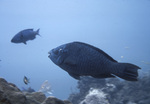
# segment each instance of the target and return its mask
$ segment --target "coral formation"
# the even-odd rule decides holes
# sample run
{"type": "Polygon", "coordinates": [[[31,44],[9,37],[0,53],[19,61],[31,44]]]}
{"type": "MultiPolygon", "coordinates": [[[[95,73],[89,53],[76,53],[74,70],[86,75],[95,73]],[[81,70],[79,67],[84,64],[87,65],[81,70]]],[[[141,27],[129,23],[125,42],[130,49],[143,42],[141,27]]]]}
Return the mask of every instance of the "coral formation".
{"type": "Polygon", "coordinates": [[[89,77],[84,77],[79,81],[78,82],[78,86],[79,92],[73,93],[70,95],[69,100],[74,104],[149,104],[150,102],[150,83],[149,78],[150,80],[150,75],[147,75],[140,78],[139,81],[135,82],[123,81],[115,78],[107,79],[97,79],[89,77]],[[97,103],[98,102],[100,103],[97,103]]]}

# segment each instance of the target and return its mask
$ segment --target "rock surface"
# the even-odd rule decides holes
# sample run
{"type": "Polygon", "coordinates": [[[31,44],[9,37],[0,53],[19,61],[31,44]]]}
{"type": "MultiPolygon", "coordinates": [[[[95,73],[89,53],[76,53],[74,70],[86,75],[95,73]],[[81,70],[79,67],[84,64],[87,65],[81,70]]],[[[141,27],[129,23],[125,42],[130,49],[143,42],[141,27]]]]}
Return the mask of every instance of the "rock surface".
{"type": "Polygon", "coordinates": [[[54,97],[50,97],[46,98],[46,96],[41,92],[33,92],[31,93],[27,92],[23,92],[18,88],[17,87],[17,86],[11,83],[8,83],[5,79],[1,78],[0,79],[0,104],[70,104],[72,103],[66,100],[67,101],[63,101],[54,97]]]}
{"type": "Polygon", "coordinates": [[[72,93],[69,98],[69,102],[70,101],[74,104],[150,104],[150,74],[148,75],[146,75],[140,78],[139,81],[134,82],[126,81],[120,81],[120,80],[115,78],[109,79],[97,79],[89,77],[84,77],[80,80],[78,82],[78,86],[79,92],[75,93],[72,93]]]}

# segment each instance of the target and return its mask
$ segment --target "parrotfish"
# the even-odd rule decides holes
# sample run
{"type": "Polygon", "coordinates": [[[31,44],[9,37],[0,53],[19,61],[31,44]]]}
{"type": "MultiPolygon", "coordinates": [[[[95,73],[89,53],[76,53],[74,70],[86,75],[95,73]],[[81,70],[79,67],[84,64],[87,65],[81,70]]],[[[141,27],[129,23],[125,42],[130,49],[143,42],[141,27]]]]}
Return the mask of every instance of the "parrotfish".
{"type": "Polygon", "coordinates": [[[49,56],[48,56],[51,60],[51,61],[64,70],[69,73],[69,75],[76,79],[80,80],[80,76],[90,76],[96,78],[113,78],[117,76],[123,79],[130,81],[137,81],[138,73],[138,71],[137,70],[141,68],[131,63],[120,63],[115,60],[110,56],[102,50],[98,48],[93,46],[86,43],[78,42],[71,42],[57,47],[49,51],[49,56]]]}
{"type": "Polygon", "coordinates": [[[37,31],[33,31],[33,29],[27,29],[23,30],[18,33],[12,38],[11,42],[16,43],[21,43],[28,44],[26,42],[29,40],[34,40],[36,37],[36,35],[39,35],[39,28],[37,31]]]}

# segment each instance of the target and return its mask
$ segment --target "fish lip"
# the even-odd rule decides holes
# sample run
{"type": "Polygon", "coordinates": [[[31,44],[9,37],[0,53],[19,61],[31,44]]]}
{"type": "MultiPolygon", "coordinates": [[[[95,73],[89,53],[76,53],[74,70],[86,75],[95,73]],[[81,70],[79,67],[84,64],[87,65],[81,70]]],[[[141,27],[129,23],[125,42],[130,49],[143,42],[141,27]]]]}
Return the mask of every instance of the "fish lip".
{"type": "Polygon", "coordinates": [[[51,58],[52,51],[49,51],[48,54],[49,54],[48,57],[51,58]]]}
{"type": "Polygon", "coordinates": [[[51,58],[51,55],[47,56],[50,58],[51,58]]]}
{"type": "Polygon", "coordinates": [[[15,39],[13,37],[11,40],[12,43],[17,43],[15,39]]]}
{"type": "Polygon", "coordinates": [[[11,42],[14,42],[13,38],[12,40],[11,38],[11,42]]]}

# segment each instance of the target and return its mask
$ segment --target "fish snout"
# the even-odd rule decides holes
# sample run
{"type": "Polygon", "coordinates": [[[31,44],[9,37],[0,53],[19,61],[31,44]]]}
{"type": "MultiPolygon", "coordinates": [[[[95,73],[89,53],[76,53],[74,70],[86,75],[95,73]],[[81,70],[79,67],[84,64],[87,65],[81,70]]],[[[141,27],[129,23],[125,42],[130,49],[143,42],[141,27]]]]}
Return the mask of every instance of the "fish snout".
{"type": "Polygon", "coordinates": [[[17,39],[16,38],[12,38],[11,41],[13,43],[17,43],[17,39]]]}
{"type": "Polygon", "coordinates": [[[14,42],[14,39],[11,39],[11,42],[14,42]]]}
{"type": "Polygon", "coordinates": [[[50,58],[52,54],[52,50],[48,52],[49,56],[48,57],[50,58]]]}

